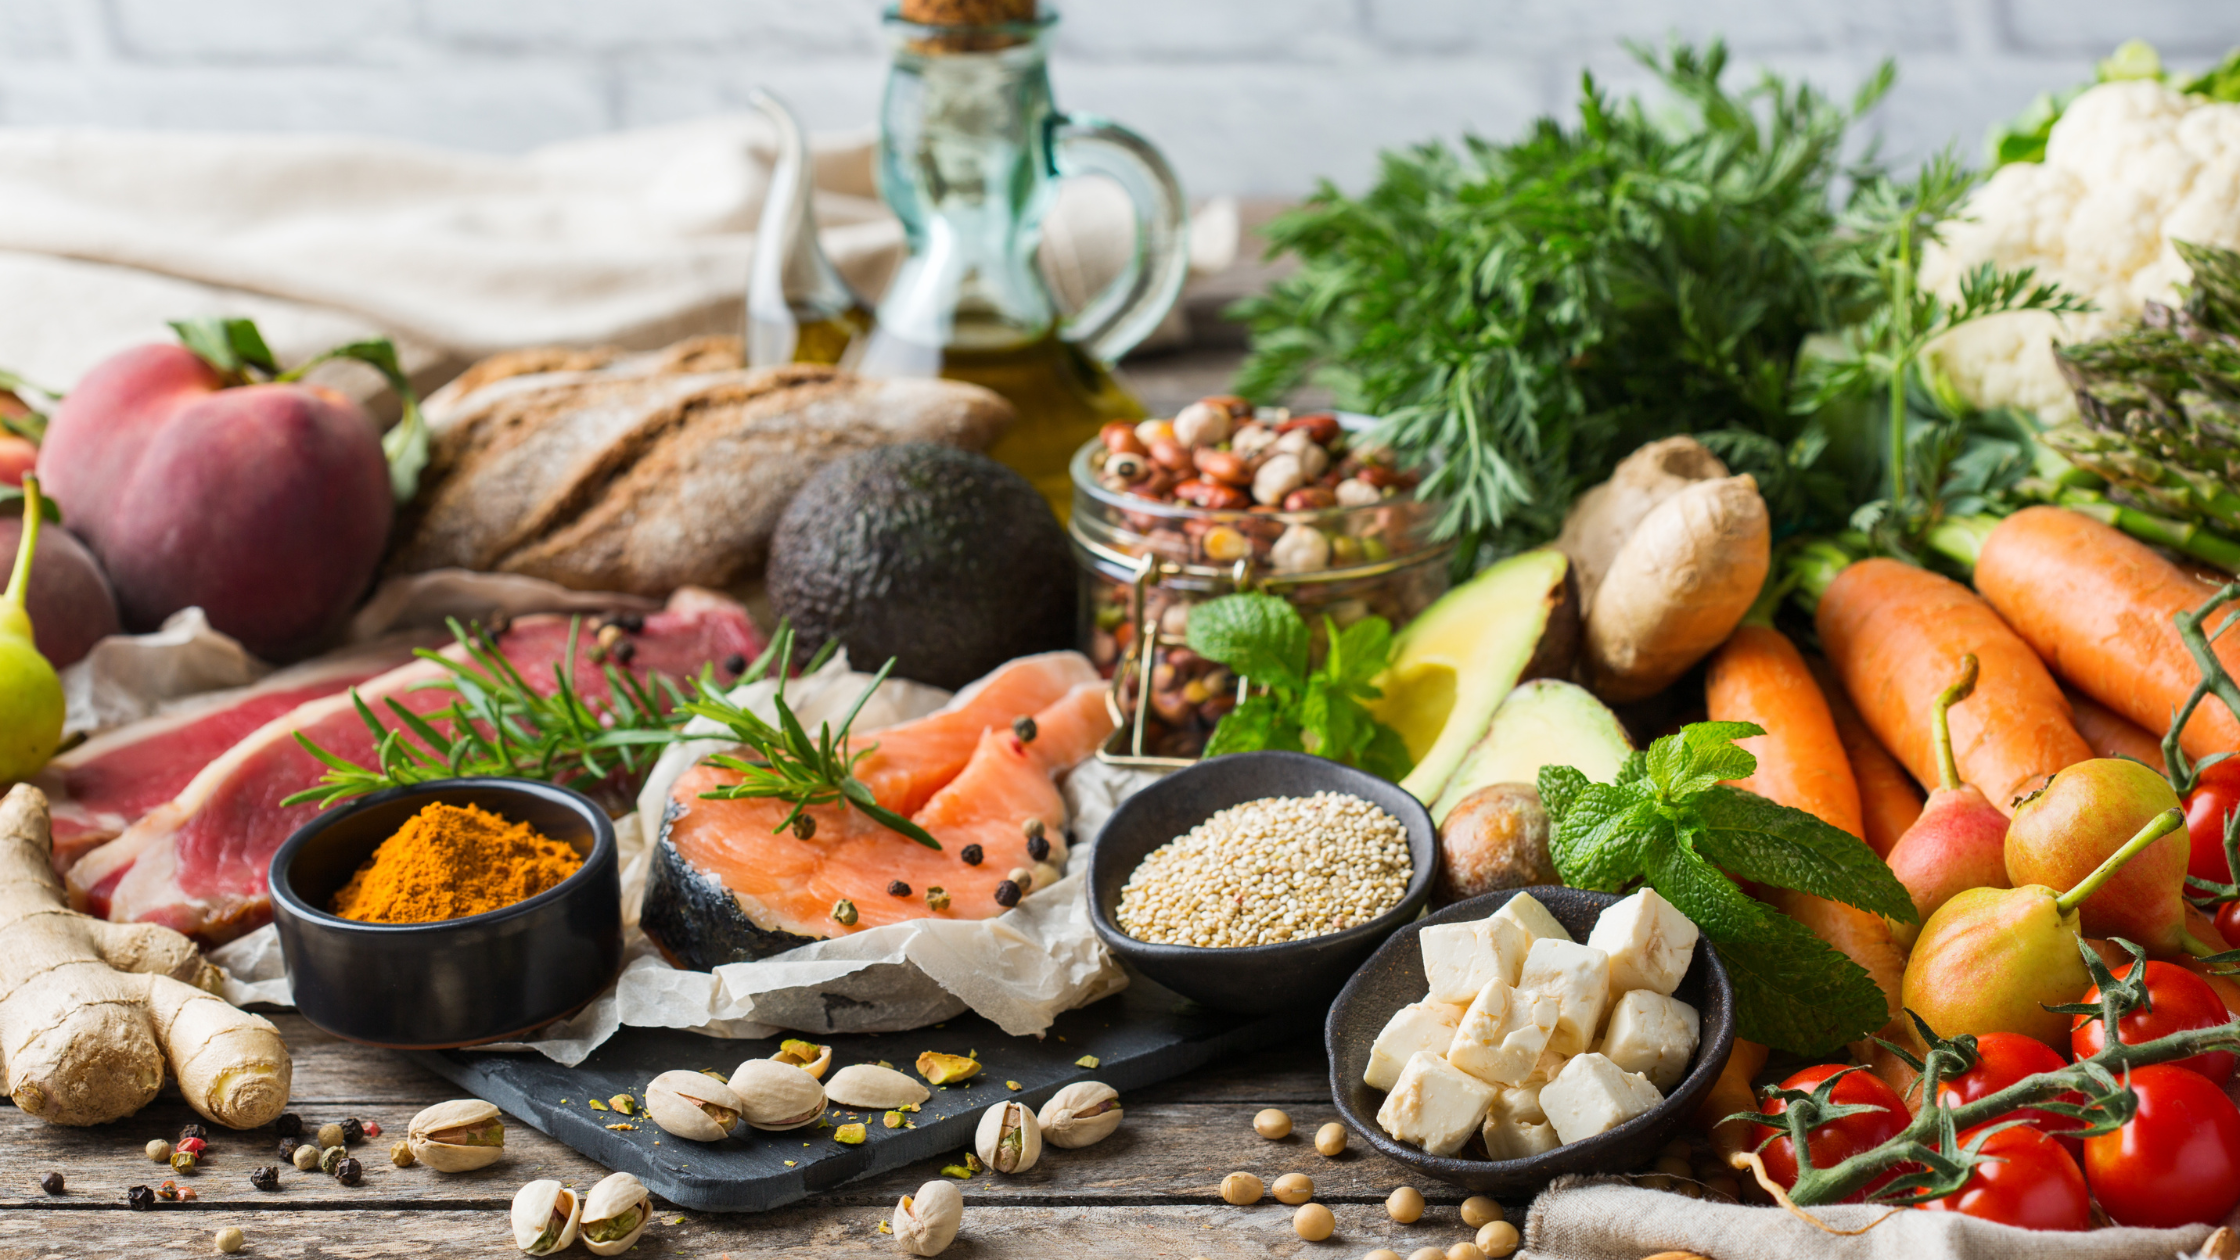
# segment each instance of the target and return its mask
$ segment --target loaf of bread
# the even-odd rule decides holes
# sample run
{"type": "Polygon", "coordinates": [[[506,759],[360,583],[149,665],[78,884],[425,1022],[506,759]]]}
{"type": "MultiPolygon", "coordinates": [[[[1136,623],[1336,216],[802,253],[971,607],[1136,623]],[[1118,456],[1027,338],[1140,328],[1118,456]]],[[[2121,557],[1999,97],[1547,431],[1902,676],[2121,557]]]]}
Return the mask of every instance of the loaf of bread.
{"type": "Polygon", "coordinates": [[[434,449],[417,498],[400,522],[388,565],[393,573],[451,567],[525,574],[576,588],[660,596],[682,585],[730,588],[760,574],[777,519],[795,492],[822,463],[854,451],[902,442],[937,442],[982,451],[1013,421],[1012,407],[989,389],[950,381],[867,379],[812,364],[747,371],[737,338],[699,338],[650,354],[560,349],[518,350],[480,362],[427,400],[434,449]]]}

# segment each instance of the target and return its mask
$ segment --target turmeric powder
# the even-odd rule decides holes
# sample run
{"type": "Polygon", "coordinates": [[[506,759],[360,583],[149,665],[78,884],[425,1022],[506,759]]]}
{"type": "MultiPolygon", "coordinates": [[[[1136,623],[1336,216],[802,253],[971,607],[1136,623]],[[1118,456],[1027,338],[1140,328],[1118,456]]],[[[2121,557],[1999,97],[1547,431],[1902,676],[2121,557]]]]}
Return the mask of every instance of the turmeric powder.
{"type": "Polygon", "coordinates": [[[425,807],[377,848],[329,903],[334,914],[357,922],[428,923],[482,913],[523,901],[558,885],[582,866],[583,858],[569,845],[475,806],[456,806],[435,802],[425,807]]]}

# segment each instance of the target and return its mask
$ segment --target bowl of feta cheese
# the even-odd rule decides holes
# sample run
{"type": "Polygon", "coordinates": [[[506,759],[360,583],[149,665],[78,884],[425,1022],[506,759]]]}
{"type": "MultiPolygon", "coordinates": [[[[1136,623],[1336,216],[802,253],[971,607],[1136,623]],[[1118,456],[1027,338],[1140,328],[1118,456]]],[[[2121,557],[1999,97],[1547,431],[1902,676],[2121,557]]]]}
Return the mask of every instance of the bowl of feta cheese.
{"type": "Polygon", "coordinates": [[[1334,1102],[1346,1123],[1382,1154],[1439,1179],[1486,1195],[1528,1195],[1561,1174],[1625,1173],[1649,1163],[1719,1077],[1734,1040],[1733,990],[1716,952],[1692,922],[1650,888],[1625,896],[1561,887],[1502,890],[1447,907],[1396,931],[1349,981],[1330,1010],[1325,1027],[1334,1102]]]}

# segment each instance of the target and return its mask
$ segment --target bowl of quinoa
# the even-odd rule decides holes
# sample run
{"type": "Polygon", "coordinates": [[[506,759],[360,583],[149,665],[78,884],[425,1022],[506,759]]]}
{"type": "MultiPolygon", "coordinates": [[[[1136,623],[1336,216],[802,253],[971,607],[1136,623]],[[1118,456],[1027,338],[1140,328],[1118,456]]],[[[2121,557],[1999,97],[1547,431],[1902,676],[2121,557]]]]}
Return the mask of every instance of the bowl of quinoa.
{"type": "Polygon", "coordinates": [[[1423,805],[1393,783],[1339,763],[1299,753],[1267,751],[1216,757],[1161,779],[1125,801],[1096,837],[1087,891],[1093,924],[1106,946],[1145,977],[1209,1007],[1245,1013],[1321,1008],[1385,937],[1424,908],[1435,866],[1434,828],[1423,805]]]}

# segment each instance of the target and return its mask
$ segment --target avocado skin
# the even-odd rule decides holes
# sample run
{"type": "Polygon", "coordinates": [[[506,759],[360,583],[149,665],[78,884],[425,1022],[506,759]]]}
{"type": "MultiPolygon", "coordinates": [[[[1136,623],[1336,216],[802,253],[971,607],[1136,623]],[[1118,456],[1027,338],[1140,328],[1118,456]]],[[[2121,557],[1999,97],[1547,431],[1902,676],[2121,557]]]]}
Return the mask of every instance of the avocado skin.
{"type": "Polygon", "coordinates": [[[1073,647],[1076,574],[1065,533],[1033,486],[1019,474],[984,456],[935,443],[886,446],[846,456],[820,469],[789,504],[776,529],[765,581],[774,610],[792,623],[799,652],[812,653],[829,639],[844,645],[855,668],[870,672],[892,656],[897,676],[956,690],[1018,656],[1073,647]]]}

